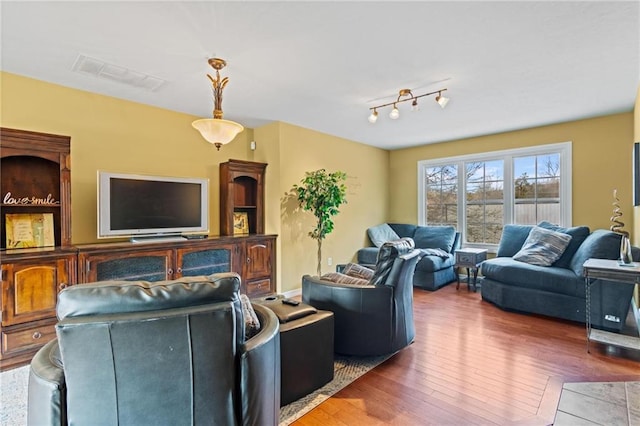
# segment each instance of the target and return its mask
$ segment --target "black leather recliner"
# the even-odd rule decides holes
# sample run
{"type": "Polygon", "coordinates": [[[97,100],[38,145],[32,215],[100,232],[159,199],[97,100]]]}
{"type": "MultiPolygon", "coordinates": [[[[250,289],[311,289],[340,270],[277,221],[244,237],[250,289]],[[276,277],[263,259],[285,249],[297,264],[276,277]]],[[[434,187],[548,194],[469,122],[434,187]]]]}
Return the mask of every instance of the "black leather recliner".
{"type": "Polygon", "coordinates": [[[302,301],[321,310],[333,311],[334,315],[334,345],[336,353],[351,355],[369,356],[393,353],[407,346],[414,340],[415,334],[413,315],[413,278],[415,267],[422,254],[420,250],[414,250],[412,239],[407,238],[385,243],[381,246],[377,260],[375,272],[370,285],[357,285],[332,282],[306,275],[302,279],[302,301]]]}
{"type": "Polygon", "coordinates": [[[184,425],[205,424],[228,425],[276,425],[279,420],[280,394],[280,351],[278,318],[269,310],[260,306],[253,306],[262,324],[258,334],[246,341],[243,310],[239,295],[240,279],[236,273],[222,273],[204,277],[187,277],[176,280],[155,282],[108,281],[69,287],[60,293],[57,311],[59,322],[56,326],[58,339],[48,343],[32,360],[29,380],[28,425],[184,425]]]}

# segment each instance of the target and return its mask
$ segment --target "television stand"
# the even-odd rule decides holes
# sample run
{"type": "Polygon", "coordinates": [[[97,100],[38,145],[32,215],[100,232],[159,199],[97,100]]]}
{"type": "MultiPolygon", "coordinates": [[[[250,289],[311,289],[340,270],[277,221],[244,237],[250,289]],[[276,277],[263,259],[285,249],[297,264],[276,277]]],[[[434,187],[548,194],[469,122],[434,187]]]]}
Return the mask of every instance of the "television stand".
{"type": "Polygon", "coordinates": [[[187,239],[181,235],[175,234],[168,234],[164,235],[157,235],[139,236],[131,237],[130,241],[133,243],[158,243],[175,242],[186,241],[187,239]]]}

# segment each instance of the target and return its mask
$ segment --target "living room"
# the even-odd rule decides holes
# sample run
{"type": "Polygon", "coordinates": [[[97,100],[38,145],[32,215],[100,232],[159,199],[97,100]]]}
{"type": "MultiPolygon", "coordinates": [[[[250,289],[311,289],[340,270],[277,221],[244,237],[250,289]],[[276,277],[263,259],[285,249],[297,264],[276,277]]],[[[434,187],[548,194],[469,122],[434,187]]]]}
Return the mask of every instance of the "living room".
{"type": "MultiPolygon", "coordinates": [[[[301,277],[316,270],[316,243],[306,235],[313,226],[313,216],[296,210],[295,204],[286,196],[308,171],[322,168],[347,172],[347,203],[336,218],[336,229],[323,243],[323,271],[333,270],[335,265],[353,260],[357,250],[369,244],[366,228],[385,222],[419,223],[417,162],[424,159],[448,157],[563,142],[572,142],[572,223],[596,229],[609,229],[612,210],[612,190],[617,189],[626,227],[635,245],[640,245],[640,234],[637,230],[640,209],[633,205],[633,167],[631,155],[634,142],[640,141],[640,88],[637,83],[626,95],[636,102],[616,112],[570,120],[552,120],[544,124],[399,148],[385,149],[278,120],[246,129],[218,151],[190,126],[199,116],[121,99],[115,82],[109,85],[117,88],[110,94],[100,94],[10,71],[5,59],[0,77],[2,85],[0,123],[2,127],[71,136],[71,231],[73,244],[96,243],[97,170],[143,174],[210,178],[210,235],[219,234],[218,164],[235,159],[267,163],[265,187],[265,233],[276,234],[276,280],[278,293],[294,293],[300,289],[301,277]]],[[[234,65],[234,52],[224,48],[204,46],[199,50],[220,49],[229,63],[223,74],[231,79],[225,95],[225,113],[241,122],[242,106],[233,103],[235,91],[247,80],[234,65]]],[[[204,111],[210,111],[206,58],[197,58],[203,65],[191,78],[191,83],[204,98],[204,111]]],[[[464,100],[455,97],[457,79],[455,75],[449,86],[450,105],[444,111],[423,108],[426,122],[439,120],[442,114],[455,112],[455,106],[464,100]]],[[[361,88],[363,99],[377,98],[388,93],[367,93],[361,88]]],[[[340,70],[327,67],[327,80],[335,79],[340,70]]],[[[585,101],[592,97],[591,87],[583,87],[581,95],[585,101]]],[[[356,106],[365,122],[369,104],[356,106]]],[[[629,61],[628,67],[638,70],[637,53],[629,61]]],[[[401,31],[392,27],[400,24],[390,21],[389,33],[401,31]]],[[[3,50],[10,41],[3,31],[3,50]]],[[[391,86],[392,95],[402,87],[391,86]]],[[[616,39],[606,41],[613,49],[616,39]]],[[[181,60],[173,57],[158,62],[181,60]]],[[[275,88],[272,102],[278,102],[275,88]]],[[[403,121],[395,124],[402,131],[403,121]]]]}

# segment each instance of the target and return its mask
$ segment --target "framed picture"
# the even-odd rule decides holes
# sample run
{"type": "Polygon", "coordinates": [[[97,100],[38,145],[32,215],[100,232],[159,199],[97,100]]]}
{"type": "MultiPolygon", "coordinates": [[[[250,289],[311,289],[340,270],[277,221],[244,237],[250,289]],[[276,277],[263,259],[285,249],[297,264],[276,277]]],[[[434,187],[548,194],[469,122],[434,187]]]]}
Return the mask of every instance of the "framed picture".
{"type": "Polygon", "coordinates": [[[234,227],[234,235],[243,234],[249,234],[249,229],[248,216],[247,212],[234,212],[233,214],[234,224],[233,229],[234,227]]]}
{"type": "Polygon", "coordinates": [[[53,222],[53,213],[44,213],[40,214],[5,214],[6,236],[6,249],[23,248],[49,247],[55,245],[53,222]]]}

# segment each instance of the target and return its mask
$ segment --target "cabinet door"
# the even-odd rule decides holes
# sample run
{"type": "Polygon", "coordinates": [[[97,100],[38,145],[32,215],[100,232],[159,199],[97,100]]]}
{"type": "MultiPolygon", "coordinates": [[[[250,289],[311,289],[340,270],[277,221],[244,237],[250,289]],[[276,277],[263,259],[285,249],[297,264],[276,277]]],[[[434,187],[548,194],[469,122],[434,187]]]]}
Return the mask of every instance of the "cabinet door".
{"type": "Polygon", "coordinates": [[[108,280],[122,280],[133,281],[137,280],[154,281],[173,279],[174,275],[173,262],[174,251],[170,249],[163,250],[136,250],[111,253],[79,253],[79,260],[82,271],[81,282],[85,283],[108,280]]]}
{"type": "Polygon", "coordinates": [[[188,276],[209,275],[214,273],[229,272],[233,270],[234,258],[237,255],[233,245],[217,245],[215,246],[197,247],[177,249],[175,279],[184,276],[188,276]]]}
{"type": "Polygon", "coordinates": [[[74,260],[69,258],[64,259],[42,260],[35,263],[15,263],[2,265],[2,325],[6,326],[24,323],[41,319],[54,318],[58,292],[69,284],[69,272],[75,265],[74,260]]]}
{"type": "Polygon", "coordinates": [[[252,280],[260,278],[270,277],[272,269],[272,241],[268,240],[260,240],[258,241],[248,241],[245,248],[246,260],[244,271],[244,276],[246,280],[252,280]]]}

